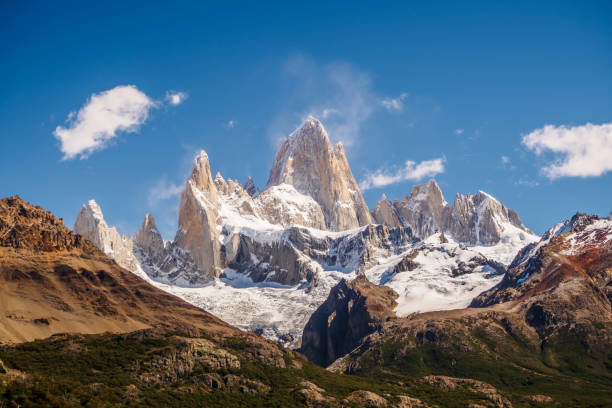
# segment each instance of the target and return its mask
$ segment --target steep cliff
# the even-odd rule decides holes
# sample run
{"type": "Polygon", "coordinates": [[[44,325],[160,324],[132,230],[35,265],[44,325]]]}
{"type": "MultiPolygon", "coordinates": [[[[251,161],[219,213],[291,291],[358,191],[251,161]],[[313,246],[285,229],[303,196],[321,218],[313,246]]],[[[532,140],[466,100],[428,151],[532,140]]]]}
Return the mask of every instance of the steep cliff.
{"type": "Polygon", "coordinates": [[[218,230],[220,203],[216,187],[212,179],[208,155],[202,150],[194,160],[191,174],[182,192],[179,207],[179,228],[174,240],[176,246],[188,252],[195,261],[203,276],[204,280],[209,280],[219,276],[222,268],[221,247],[218,230]]]}
{"type": "Polygon", "coordinates": [[[310,116],[304,124],[287,138],[281,142],[271,169],[267,185],[269,187],[282,184],[289,184],[302,194],[312,197],[321,207],[325,216],[326,224],[330,230],[339,231],[351,229],[371,223],[369,210],[362,196],[348,164],[342,145],[338,144],[332,147],[327,134],[321,123],[310,116]]]}

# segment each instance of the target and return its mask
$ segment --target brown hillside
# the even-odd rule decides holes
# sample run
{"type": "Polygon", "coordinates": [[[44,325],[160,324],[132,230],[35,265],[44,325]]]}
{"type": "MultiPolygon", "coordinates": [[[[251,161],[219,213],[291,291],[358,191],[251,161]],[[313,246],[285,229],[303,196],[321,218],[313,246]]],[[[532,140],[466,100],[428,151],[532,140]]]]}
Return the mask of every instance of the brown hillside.
{"type": "Polygon", "coordinates": [[[223,322],[212,315],[152,286],[142,279],[120,267],[90,242],[66,228],[53,214],[39,207],[33,206],[17,196],[0,200],[0,342],[19,342],[48,337],[58,333],[76,333],[129,332],[146,328],[160,328],[216,338],[247,335],[223,322]]]}

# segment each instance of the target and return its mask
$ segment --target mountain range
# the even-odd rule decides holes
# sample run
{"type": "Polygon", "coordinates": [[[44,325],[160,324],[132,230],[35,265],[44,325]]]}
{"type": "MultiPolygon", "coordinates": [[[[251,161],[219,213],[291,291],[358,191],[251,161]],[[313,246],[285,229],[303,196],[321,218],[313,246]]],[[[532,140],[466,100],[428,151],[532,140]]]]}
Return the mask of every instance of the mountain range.
{"type": "Polygon", "coordinates": [[[385,195],[369,210],[353,176],[341,143],[333,146],[320,121],[310,118],[279,144],[265,189],[258,189],[250,177],[243,183],[212,173],[210,157],[203,151],[196,156],[180,197],[177,232],[171,241],[164,241],[149,213],[135,236],[125,236],[108,224],[94,199],[82,206],[72,231],[49,212],[14,196],[0,201],[0,402],[30,406],[164,406],[455,407],[606,406],[612,395],[612,219],[580,214],[556,225],[540,237],[524,226],[516,213],[485,192],[457,196],[449,205],[435,179],[415,187],[400,200],[389,201],[385,195]]]}
{"type": "Polygon", "coordinates": [[[141,228],[134,237],[124,237],[107,225],[95,200],[84,205],[77,217],[73,230],[92,241],[121,265],[158,286],[214,313],[237,327],[256,331],[287,346],[298,346],[302,330],[309,316],[326,297],[332,287],[344,278],[351,279],[362,273],[375,283],[388,285],[400,293],[399,308],[402,314],[467,306],[473,297],[497,283],[507,265],[520,248],[539,239],[520,220],[516,213],[482,191],[474,195],[457,195],[451,207],[434,179],[414,189],[400,201],[390,202],[383,197],[370,212],[351,172],[341,143],[333,146],[321,123],[312,117],[281,142],[272,166],[266,188],[259,192],[249,177],[244,186],[232,179],[225,180],[218,172],[213,179],[209,156],[203,150],[194,159],[191,173],[181,193],[178,215],[178,229],[173,241],[164,243],[151,215],[146,216],[141,228]]]}

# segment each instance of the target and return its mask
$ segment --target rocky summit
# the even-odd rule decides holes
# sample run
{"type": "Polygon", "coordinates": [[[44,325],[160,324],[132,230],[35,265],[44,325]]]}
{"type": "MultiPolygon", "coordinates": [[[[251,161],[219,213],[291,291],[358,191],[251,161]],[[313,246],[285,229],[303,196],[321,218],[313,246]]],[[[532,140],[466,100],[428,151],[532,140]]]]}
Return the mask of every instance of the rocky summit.
{"type": "Polygon", "coordinates": [[[441,190],[434,180],[430,180],[426,184],[413,187],[411,194],[404,197],[401,201],[397,200],[389,202],[385,195],[372,210],[372,216],[377,223],[393,226],[409,226],[417,237],[426,238],[435,233],[444,233],[463,243],[474,245],[494,245],[502,241],[507,241],[525,236],[533,236],[532,232],[522,224],[519,217],[513,210],[509,209],[487,193],[480,191],[475,195],[457,195],[451,207],[445,200],[441,190]]]}
{"type": "Polygon", "coordinates": [[[281,142],[271,169],[267,185],[268,187],[284,184],[292,185],[299,193],[312,197],[321,207],[325,218],[326,226],[333,231],[341,231],[355,228],[372,223],[369,210],[362,196],[348,164],[342,144],[339,143],[332,147],[328,136],[322,124],[315,118],[309,117],[302,126],[281,142]]]}

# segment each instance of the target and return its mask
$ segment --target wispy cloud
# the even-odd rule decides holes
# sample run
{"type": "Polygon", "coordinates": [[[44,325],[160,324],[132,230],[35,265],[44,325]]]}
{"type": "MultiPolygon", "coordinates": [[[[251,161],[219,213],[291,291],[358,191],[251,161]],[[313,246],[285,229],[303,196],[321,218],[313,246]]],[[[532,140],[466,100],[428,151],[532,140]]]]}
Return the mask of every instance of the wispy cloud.
{"type": "Polygon", "coordinates": [[[73,159],[78,156],[82,159],[86,158],[94,152],[106,148],[112,139],[116,138],[119,132],[132,133],[138,131],[140,127],[148,118],[150,109],[156,106],[156,103],[145,94],[132,85],[119,86],[97,94],[92,94],[84,106],[80,108],[78,112],[72,112],[68,115],[66,127],[58,126],[53,133],[60,142],[60,149],[64,153],[63,160],[73,159]]]}
{"type": "Polygon", "coordinates": [[[148,196],[148,202],[150,206],[155,206],[161,201],[172,199],[179,196],[182,192],[183,186],[168,182],[167,177],[162,177],[158,182],[149,189],[148,196]]]}
{"type": "Polygon", "coordinates": [[[347,147],[351,146],[358,140],[363,123],[368,120],[379,103],[379,99],[372,91],[370,76],[352,65],[344,62],[338,62],[326,64],[318,64],[302,54],[293,56],[285,61],[283,67],[283,74],[286,79],[290,90],[284,99],[280,110],[269,126],[269,134],[272,140],[276,144],[310,116],[315,117],[322,121],[332,142],[341,142],[347,147]]]}
{"type": "Polygon", "coordinates": [[[508,156],[502,155],[501,158],[501,163],[505,165],[510,163],[511,161],[511,160],[508,156]]]}
{"type": "Polygon", "coordinates": [[[535,187],[539,185],[539,182],[532,180],[528,178],[522,178],[515,182],[516,185],[524,186],[529,187],[535,187]]]}
{"type": "Polygon", "coordinates": [[[460,128],[456,128],[458,129],[454,129],[456,130],[454,131],[456,135],[460,135],[464,133],[464,129],[460,128]]]}
{"type": "Polygon", "coordinates": [[[181,104],[188,98],[188,94],[184,92],[176,91],[172,91],[172,90],[166,92],[165,100],[171,105],[173,106],[177,106],[181,104]]]}
{"type": "Polygon", "coordinates": [[[403,167],[394,170],[384,169],[379,169],[372,173],[366,175],[365,179],[359,183],[360,189],[364,191],[373,188],[381,187],[405,181],[417,181],[437,175],[444,172],[444,168],[445,158],[438,158],[431,160],[423,161],[419,163],[409,160],[405,162],[403,167]]]}
{"type": "Polygon", "coordinates": [[[398,97],[394,98],[385,98],[381,100],[381,103],[384,108],[391,111],[399,111],[399,112],[403,111],[404,104],[404,100],[408,97],[407,93],[401,93],[398,97]]]}
{"type": "Polygon", "coordinates": [[[226,128],[231,129],[237,126],[239,122],[235,120],[229,120],[225,125],[226,128]]]}
{"type": "Polygon", "coordinates": [[[328,109],[324,109],[321,113],[321,118],[323,119],[327,119],[329,116],[334,114],[338,112],[336,109],[330,108],[328,109]]]}
{"type": "Polygon", "coordinates": [[[541,168],[541,172],[547,177],[552,180],[563,177],[596,177],[612,170],[612,123],[597,125],[588,123],[581,126],[562,126],[547,125],[542,128],[533,131],[522,138],[522,144],[539,156],[546,152],[552,153],[553,159],[548,164],[541,168]]]}

